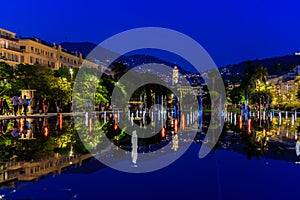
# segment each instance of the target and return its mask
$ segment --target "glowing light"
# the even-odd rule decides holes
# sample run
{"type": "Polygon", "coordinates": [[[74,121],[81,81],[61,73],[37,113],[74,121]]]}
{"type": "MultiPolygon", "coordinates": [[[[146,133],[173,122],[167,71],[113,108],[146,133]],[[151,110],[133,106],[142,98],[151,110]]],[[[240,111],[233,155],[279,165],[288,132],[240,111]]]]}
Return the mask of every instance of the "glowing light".
{"type": "Polygon", "coordinates": [[[163,127],[161,131],[161,135],[163,139],[166,135],[166,129],[163,127]]]}
{"type": "Polygon", "coordinates": [[[44,136],[47,137],[49,133],[48,131],[48,127],[44,127],[44,136]]]}
{"type": "Polygon", "coordinates": [[[251,130],[252,126],[251,122],[251,118],[249,118],[248,121],[248,134],[251,134],[251,130]]]}
{"type": "Polygon", "coordinates": [[[242,115],[240,115],[239,118],[239,127],[241,131],[242,129],[242,115]]]}
{"type": "Polygon", "coordinates": [[[266,129],[264,127],[263,129],[263,134],[264,138],[266,134],[266,129]]]}
{"type": "Polygon", "coordinates": [[[20,132],[23,133],[24,129],[24,119],[22,117],[20,120],[20,132]]]}
{"type": "Polygon", "coordinates": [[[116,131],[118,129],[118,125],[116,121],[114,124],[114,130],[116,131]]]}
{"type": "Polygon", "coordinates": [[[62,130],[62,123],[63,119],[62,118],[62,114],[60,114],[59,117],[59,129],[62,130]]]}
{"type": "Polygon", "coordinates": [[[174,132],[177,133],[178,131],[178,121],[177,117],[174,121],[174,132]]]}
{"type": "Polygon", "coordinates": [[[181,117],[182,121],[182,125],[180,126],[182,126],[182,130],[186,129],[185,128],[185,117],[183,113],[181,117]]]}
{"type": "Polygon", "coordinates": [[[89,132],[92,133],[92,118],[89,118],[89,132]]]}

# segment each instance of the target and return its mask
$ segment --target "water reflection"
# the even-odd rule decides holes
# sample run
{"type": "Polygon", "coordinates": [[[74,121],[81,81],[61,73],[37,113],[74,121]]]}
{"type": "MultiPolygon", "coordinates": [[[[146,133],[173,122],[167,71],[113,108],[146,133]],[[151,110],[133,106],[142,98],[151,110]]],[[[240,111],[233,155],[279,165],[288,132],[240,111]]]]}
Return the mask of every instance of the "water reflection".
{"type": "MultiPolygon", "coordinates": [[[[125,158],[129,157],[133,167],[138,166],[143,162],[143,154],[148,154],[152,156],[152,160],[158,157],[157,151],[167,154],[171,152],[177,153],[188,146],[193,141],[200,144],[206,144],[217,139],[216,134],[212,134],[210,139],[206,134],[209,126],[219,126],[215,123],[216,119],[222,116],[218,114],[213,116],[205,111],[201,117],[202,122],[199,126],[198,116],[198,112],[189,111],[180,113],[174,118],[174,113],[157,109],[157,110],[142,112],[120,112],[102,111],[98,113],[84,113],[74,125],[73,118],[66,118],[61,115],[45,118],[40,117],[32,118],[21,118],[0,120],[0,131],[1,135],[0,158],[3,163],[9,163],[12,161],[19,167],[25,163],[33,163],[49,161],[49,167],[52,160],[64,159],[74,156],[86,155],[88,152],[80,140],[89,140],[88,147],[93,149],[96,156],[106,157],[117,162],[121,161],[125,158]],[[132,135],[126,134],[125,130],[119,128],[120,119],[128,119],[129,117],[132,122],[142,129],[148,128],[156,132],[153,136],[146,138],[140,138],[137,133],[132,135]],[[158,117],[160,114],[160,120],[166,123],[152,123],[150,116],[152,115],[158,117]],[[82,138],[79,137],[76,131],[77,126],[84,127],[82,138]],[[194,139],[191,133],[198,129],[198,133],[194,139]],[[122,148],[125,152],[117,151],[122,148]],[[131,113],[135,113],[133,119],[131,113]],[[110,140],[103,140],[107,138],[110,140]]],[[[299,121],[294,113],[291,117],[285,118],[281,118],[279,112],[276,116],[269,115],[265,115],[265,121],[262,113],[259,118],[257,113],[252,114],[250,118],[244,118],[240,115],[236,113],[225,113],[225,124],[220,138],[215,148],[235,151],[245,154],[247,159],[259,158],[263,156],[295,162],[299,162],[297,155],[300,155],[300,141],[297,133],[299,129],[299,121]]],[[[75,158],[72,163],[79,162],[75,158]]],[[[57,167],[61,165],[54,165],[57,167]]]]}
{"type": "Polygon", "coordinates": [[[299,127],[299,121],[297,118],[297,113],[284,113],[285,117],[282,119],[282,112],[275,113],[274,111],[272,112],[253,113],[248,120],[244,120],[241,115],[234,113],[227,113],[225,118],[226,122],[219,143],[219,148],[225,149],[229,149],[246,154],[248,159],[254,157],[258,158],[263,155],[264,156],[279,159],[295,162],[297,163],[300,159],[296,153],[297,149],[296,143],[299,137],[298,133],[299,127]],[[238,115],[237,119],[233,116],[238,115]]]}

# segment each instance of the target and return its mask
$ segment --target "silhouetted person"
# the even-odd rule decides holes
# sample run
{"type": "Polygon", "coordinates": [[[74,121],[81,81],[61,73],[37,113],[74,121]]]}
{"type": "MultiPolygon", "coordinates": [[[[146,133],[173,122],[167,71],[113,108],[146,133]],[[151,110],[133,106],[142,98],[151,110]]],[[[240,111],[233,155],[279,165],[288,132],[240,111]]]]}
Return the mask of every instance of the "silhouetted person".
{"type": "Polygon", "coordinates": [[[49,103],[46,97],[45,97],[42,103],[43,105],[44,114],[47,115],[49,107],[49,103]]]}
{"type": "Polygon", "coordinates": [[[24,115],[27,116],[28,104],[28,102],[26,98],[26,95],[24,95],[24,97],[22,101],[23,101],[22,105],[23,103],[23,107],[24,115]]]}
{"type": "Polygon", "coordinates": [[[7,102],[5,98],[4,98],[2,103],[4,111],[4,114],[8,115],[9,111],[9,107],[7,102]]]}
{"type": "Polygon", "coordinates": [[[38,111],[40,115],[42,114],[43,110],[43,101],[44,100],[40,99],[37,104],[38,108],[38,111]]]}
{"type": "Polygon", "coordinates": [[[12,102],[14,109],[14,114],[16,117],[18,110],[18,105],[19,101],[18,103],[19,99],[16,95],[12,98],[12,102]]]}

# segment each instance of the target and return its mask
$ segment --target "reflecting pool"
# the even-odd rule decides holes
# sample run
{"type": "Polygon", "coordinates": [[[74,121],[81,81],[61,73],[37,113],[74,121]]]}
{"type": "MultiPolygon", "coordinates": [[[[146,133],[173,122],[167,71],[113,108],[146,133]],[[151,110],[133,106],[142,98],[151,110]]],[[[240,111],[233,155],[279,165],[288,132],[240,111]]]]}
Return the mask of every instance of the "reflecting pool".
{"type": "MultiPolygon", "coordinates": [[[[1,150],[2,172],[10,170],[9,174],[2,173],[2,181],[0,193],[6,199],[117,199],[216,199],[285,199],[297,197],[298,183],[300,179],[299,166],[300,159],[296,154],[296,142],[298,138],[298,132],[299,120],[292,122],[291,118],[284,119],[280,124],[278,116],[262,121],[255,117],[250,118],[250,129],[248,120],[239,121],[239,116],[236,117],[236,121],[226,121],[220,138],[212,151],[204,159],[199,159],[198,155],[200,149],[208,140],[205,136],[211,115],[203,116],[203,123],[201,127],[185,123],[184,131],[181,123],[178,127],[182,131],[174,132],[174,121],[169,123],[164,134],[160,131],[152,137],[144,139],[138,138],[136,149],[138,155],[135,166],[132,161],[132,136],[124,135],[120,129],[114,127],[114,123],[118,121],[113,114],[106,119],[108,124],[102,129],[107,131],[105,135],[93,134],[97,128],[96,123],[103,124],[103,115],[91,115],[86,122],[85,115],[74,123],[74,118],[58,116],[45,118],[40,117],[23,119],[0,120],[1,132],[1,150]],[[136,168],[143,167],[143,154],[149,154],[154,161],[158,152],[163,152],[162,156],[179,153],[188,147],[181,157],[169,165],[157,171],[146,173],[131,173],[121,172],[106,166],[98,161],[97,157],[102,156],[113,160],[114,165],[126,164],[130,168],[136,168]],[[84,126],[83,137],[93,139],[88,145],[93,148],[95,157],[85,156],[89,154],[76,131],[76,126],[82,122],[84,126]],[[103,149],[96,144],[103,142],[103,137],[109,138],[113,143],[112,150],[103,149]],[[198,132],[191,142],[189,135],[194,129],[198,132]],[[118,154],[116,149],[123,149],[124,153],[118,154]],[[10,175],[12,179],[4,182],[10,175]],[[50,172],[44,173],[46,169],[50,172]]],[[[133,122],[138,124],[139,120],[133,122]]]]}

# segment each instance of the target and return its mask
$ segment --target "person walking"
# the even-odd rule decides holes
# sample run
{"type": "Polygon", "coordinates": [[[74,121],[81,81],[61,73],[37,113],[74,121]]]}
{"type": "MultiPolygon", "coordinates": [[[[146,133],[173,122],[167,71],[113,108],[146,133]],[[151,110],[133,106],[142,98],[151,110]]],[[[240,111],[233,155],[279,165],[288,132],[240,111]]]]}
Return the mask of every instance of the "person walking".
{"type": "Polygon", "coordinates": [[[43,105],[44,114],[47,115],[49,107],[49,103],[46,98],[47,97],[45,97],[42,103],[43,105]]]}
{"type": "Polygon", "coordinates": [[[18,104],[19,99],[18,96],[15,95],[12,99],[12,103],[14,108],[14,115],[17,116],[18,109],[19,103],[18,104]]]}
{"type": "Polygon", "coordinates": [[[38,111],[40,115],[42,114],[43,110],[43,102],[42,104],[43,100],[41,99],[39,99],[37,104],[38,106],[38,111]]]}
{"type": "Polygon", "coordinates": [[[0,101],[0,115],[4,114],[3,113],[3,98],[1,98],[0,101]]]}
{"type": "Polygon", "coordinates": [[[4,116],[5,114],[8,115],[9,111],[9,107],[7,102],[5,98],[4,98],[2,103],[4,111],[4,116]]]}
{"type": "Polygon", "coordinates": [[[57,114],[61,113],[62,111],[62,103],[60,99],[58,97],[55,102],[57,110],[57,114]]]}
{"type": "Polygon", "coordinates": [[[24,115],[27,116],[28,104],[28,102],[26,98],[26,95],[24,95],[23,101],[22,105],[23,103],[23,107],[24,115]]]}
{"type": "Polygon", "coordinates": [[[22,96],[20,96],[18,100],[19,110],[19,114],[22,115],[23,101],[22,96]]]}

